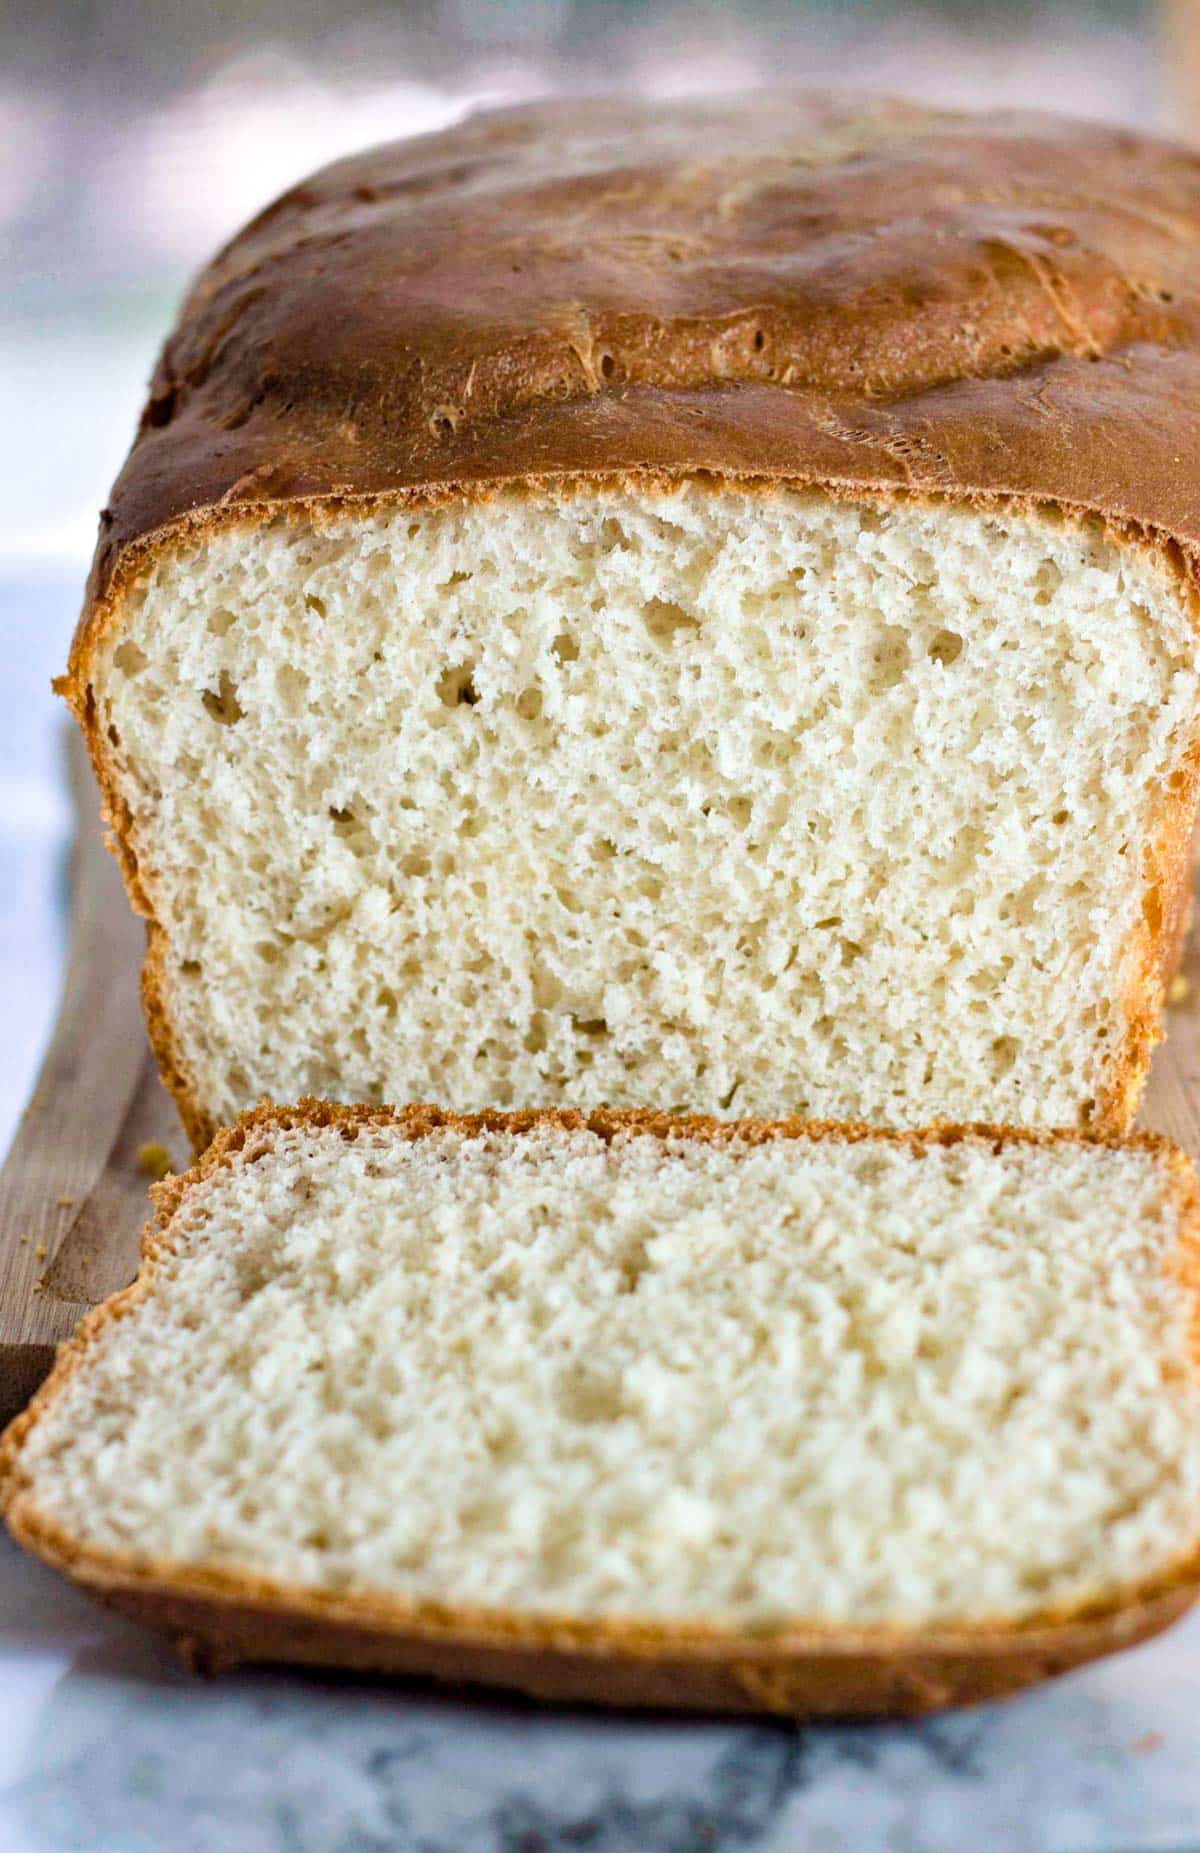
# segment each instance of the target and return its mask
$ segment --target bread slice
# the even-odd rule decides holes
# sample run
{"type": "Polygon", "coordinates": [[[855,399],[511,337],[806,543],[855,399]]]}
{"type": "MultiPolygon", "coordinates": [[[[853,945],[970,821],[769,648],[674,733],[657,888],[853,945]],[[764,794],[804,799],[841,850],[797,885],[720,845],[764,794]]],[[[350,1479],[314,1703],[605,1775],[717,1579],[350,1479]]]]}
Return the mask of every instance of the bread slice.
{"type": "Polygon", "coordinates": [[[112,497],[64,690],[87,732],[134,903],[149,919],[146,1000],[159,1059],[197,1141],[262,1096],[439,1100],[454,1107],[681,1103],[718,1114],[798,1112],[908,1126],[941,1117],[1122,1130],[1131,1123],[1183,921],[1200,736],[1195,614],[1200,502],[1200,186],[1194,154],[1091,125],[932,113],[901,105],[757,96],[700,103],[577,103],[504,113],[342,163],[296,188],[244,230],[201,277],[164,352],[136,444],[112,497]]]}
{"type": "Polygon", "coordinates": [[[108,1602],[171,1633],[199,1665],[265,1657],[490,1682],[558,1698],[791,1713],[913,1711],[998,1695],[1154,1632],[1190,1604],[1200,1575],[1200,1385],[1197,1378],[1198,1203],[1190,1163],[1161,1140],[1106,1143],[968,1128],[889,1136],[860,1128],[572,1112],[456,1118],[426,1107],[395,1114],[307,1103],[294,1111],[261,1110],[221,1137],[193,1172],[163,1184],[138,1281],[91,1316],[3,1447],[3,1503],[14,1536],[108,1602]]]}

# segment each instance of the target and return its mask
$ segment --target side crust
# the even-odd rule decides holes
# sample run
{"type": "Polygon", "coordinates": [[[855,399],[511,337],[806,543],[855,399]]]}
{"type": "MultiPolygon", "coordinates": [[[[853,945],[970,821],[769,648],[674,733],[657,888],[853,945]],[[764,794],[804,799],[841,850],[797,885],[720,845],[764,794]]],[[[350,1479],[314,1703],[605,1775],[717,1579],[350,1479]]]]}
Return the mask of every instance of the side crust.
{"type": "Polygon", "coordinates": [[[268,1153],[279,1130],[336,1127],[352,1142],[364,1126],[390,1126],[412,1141],[438,1130],[527,1132],[540,1126],[590,1130],[606,1140],[625,1130],[720,1144],[736,1139],[881,1140],[919,1151],[977,1138],[1012,1144],[1130,1146],[1158,1155],[1181,1216],[1178,1274],[1195,1297],[1192,1352],[1200,1368],[1200,1193],[1190,1161],[1166,1140],[1147,1134],[1128,1141],[999,1127],[938,1125],[917,1133],[884,1133],[865,1126],[783,1120],[731,1122],[668,1114],[553,1111],[456,1116],[426,1105],[391,1111],[308,1101],[288,1110],[265,1104],[222,1133],[191,1171],[153,1188],[156,1215],[145,1231],[138,1279],[87,1317],[32,1403],[0,1439],[0,1507],[14,1538],[106,1604],[172,1637],[190,1668],[211,1673],[245,1661],[294,1662],[518,1689],[539,1699],[692,1710],[808,1716],[909,1715],[998,1698],[1148,1637],[1179,1617],[1200,1595],[1200,1551],[1193,1549],[1168,1572],[1119,1598],[1046,1612],[1020,1624],[998,1621],[929,1629],[850,1629],[797,1621],[767,1632],[738,1631],[707,1623],[670,1624],[517,1614],[359,1593],[333,1595],[234,1571],[210,1570],[86,1546],[37,1509],[21,1468],[22,1445],[113,1321],[129,1315],[152,1291],[161,1260],[172,1251],[171,1221],[192,1191],[240,1157],[251,1163],[268,1153]]]}

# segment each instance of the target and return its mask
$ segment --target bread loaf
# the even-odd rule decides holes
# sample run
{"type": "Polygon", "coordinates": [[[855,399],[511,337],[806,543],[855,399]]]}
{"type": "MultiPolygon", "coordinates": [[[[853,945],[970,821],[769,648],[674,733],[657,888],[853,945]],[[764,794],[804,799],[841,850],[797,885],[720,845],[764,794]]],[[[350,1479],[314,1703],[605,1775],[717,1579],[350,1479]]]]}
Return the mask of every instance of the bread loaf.
{"type": "Polygon", "coordinates": [[[785,1111],[910,1125],[941,1116],[1120,1130],[1132,1119],[1184,920],[1200,726],[1195,610],[1200,517],[1200,166],[1194,153],[1094,126],[761,95],[701,104],[564,103],[505,113],[347,161],[296,187],[238,235],[196,283],[161,359],[139,434],[108,509],[64,691],[86,729],[133,902],[148,918],[147,1008],[162,1067],[197,1141],[261,1095],[440,1100],[454,1107],[679,1103],[719,1114],[785,1111]]]}
{"type": "Polygon", "coordinates": [[[194,1172],[162,1184],[138,1282],[92,1315],[0,1452],[3,1503],[16,1538],[109,1602],[170,1631],[197,1664],[283,1658],[495,1682],[563,1698],[804,1713],[906,1711],[997,1695],[1152,1632],[1192,1601],[1200,1568],[1200,1396],[1196,1352],[1200,1248],[1192,1167],[1162,1141],[1111,1144],[972,1128],[892,1137],[858,1128],[572,1113],[458,1119],[426,1108],[402,1113],[309,1106],[255,1114],[220,1139],[194,1172]]]}

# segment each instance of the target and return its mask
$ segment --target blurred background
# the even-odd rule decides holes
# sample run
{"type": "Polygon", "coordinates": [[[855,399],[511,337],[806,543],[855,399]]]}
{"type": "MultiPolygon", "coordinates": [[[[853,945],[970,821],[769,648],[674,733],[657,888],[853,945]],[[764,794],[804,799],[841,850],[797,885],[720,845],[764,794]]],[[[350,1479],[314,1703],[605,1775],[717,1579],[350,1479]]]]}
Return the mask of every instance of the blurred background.
{"type": "Polygon", "coordinates": [[[1188,134],[1200,81],[1200,0],[993,0],[738,0],[682,5],[662,0],[343,0],[0,0],[0,424],[0,750],[0,1146],[7,1142],[52,1016],[62,947],[61,852],[69,822],[62,778],[62,728],[48,680],[63,664],[100,508],[130,438],[153,357],[188,275],[238,224],[303,172],[367,143],[442,127],[474,108],[562,91],[626,88],[653,97],[780,83],[903,92],[951,105],[1044,107],[1188,134]]]}

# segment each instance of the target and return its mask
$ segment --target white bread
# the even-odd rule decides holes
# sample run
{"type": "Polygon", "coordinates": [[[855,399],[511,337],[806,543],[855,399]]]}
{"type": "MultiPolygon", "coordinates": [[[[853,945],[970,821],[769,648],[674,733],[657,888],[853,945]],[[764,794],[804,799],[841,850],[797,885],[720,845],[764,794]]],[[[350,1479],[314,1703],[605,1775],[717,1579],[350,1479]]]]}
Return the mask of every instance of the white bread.
{"type": "Polygon", "coordinates": [[[972,1129],[889,1136],[852,1128],[622,1116],[385,1114],[307,1106],[259,1112],[222,1137],[194,1173],[163,1185],[139,1280],[89,1319],[3,1447],[3,1500],[14,1535],[90,1589],[174,1634],[196,1662],[290,1658],[495,1681],[557,1696],[802,1712],[908,1710],[1001,1693],[1159,1627],[1194,1596],[1200,1546],[1200,1387],[1196,1367],[1198,1229],[1195,1179],[1183,1155],[1152,1139],[1119,1144],[972,1129]]]}
{"type": "Polygon", "coordinates": [[[63,687],[88,737],[133,901],[149,920],[146,996],[155,1048],[197,1143],[264,1094],[475,1106],[621,1105],[842,1116],[906,1126],[941,1117],[1123,1131],[1132,1121],[1184,922],[1200,741],[1195,615],[1200,549],[1200,186],[1191,152],[1093,125],[778,94],[668,104],[573,100],[474,119],[443,135],[375,150],[307,179],[249,224],[199,277],[162,355],[136,442],[105,512],[88,598],[63,687]]]}

